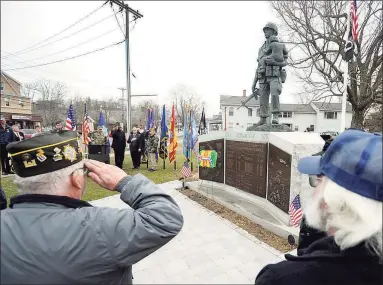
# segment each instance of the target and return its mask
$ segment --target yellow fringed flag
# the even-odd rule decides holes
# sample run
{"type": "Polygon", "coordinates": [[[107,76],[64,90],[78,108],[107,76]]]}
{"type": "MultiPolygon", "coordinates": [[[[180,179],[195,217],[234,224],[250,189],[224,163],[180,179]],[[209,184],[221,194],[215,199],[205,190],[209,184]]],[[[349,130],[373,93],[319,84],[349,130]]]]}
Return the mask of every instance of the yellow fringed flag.
{"type": "Polygon", "coordinates": [[[176,160],[176,153],[178,145],[177,140],[176,133],[176,129],[175,112],[174,105],[173,103],[172,109],[170,126],[170,130],[169,135],[170,139],[169,150],[169,159],[170,163],[171,163],[176,160]]]}

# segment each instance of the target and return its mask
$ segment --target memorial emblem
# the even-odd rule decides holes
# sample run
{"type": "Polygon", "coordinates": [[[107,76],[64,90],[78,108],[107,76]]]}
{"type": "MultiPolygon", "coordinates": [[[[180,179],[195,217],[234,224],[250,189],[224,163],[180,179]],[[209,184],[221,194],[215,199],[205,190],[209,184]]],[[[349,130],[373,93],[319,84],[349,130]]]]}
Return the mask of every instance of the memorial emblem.
{"type": "Polygon", "coordinates": [[[77,160],[77,153],[75,149],[73,148],[75,147],[73,147],[68,144],[69,145],[64,146],[64,149],[63,154],[66,160],[70,160],[72,162],[75,160],[77,160]]]}
{"type": "Polygon", "coordinates": [[[35,159],[32,159],[32,156],[29,154],[24,154],[22,157],[25,168],[29,168],[32,167],[37,166],[35,159]]]}
{"type": "Polygon", "coordinates": [[[36,156],[37,160],[41,161],[39,162],[44,162],[47,158],[44,154],[44,152],[41,148],[39,151],[38,149],[36,156]]]}
{"type": "Polygon", "coordinates": [[[61,154],[61,149],[57,147],[54,149],[55,155],[53,156],[53,160],[55,161],[59,161],[63,159],[62,155],[61,154]]]}

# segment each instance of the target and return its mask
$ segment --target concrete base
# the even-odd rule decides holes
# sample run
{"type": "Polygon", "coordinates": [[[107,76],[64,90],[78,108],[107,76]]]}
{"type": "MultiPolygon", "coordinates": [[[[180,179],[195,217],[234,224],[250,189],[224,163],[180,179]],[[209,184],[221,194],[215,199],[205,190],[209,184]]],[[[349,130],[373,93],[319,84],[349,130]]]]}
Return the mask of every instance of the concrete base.
{"type": "Polygon", "coordinates": [[[206,197],[211,199],[222,205],[243,216],[266,229],[283,238],[287,239],[288,235],[293,235],[296,240],[298,240],[299,228],[286,226],[286,221],[284,221],[284,215],[280,215],[276,214],[276,207],[266,200],[227,185],[204,180],[195,181],[187,183],[187,186],[191,189],[206,197]]]}

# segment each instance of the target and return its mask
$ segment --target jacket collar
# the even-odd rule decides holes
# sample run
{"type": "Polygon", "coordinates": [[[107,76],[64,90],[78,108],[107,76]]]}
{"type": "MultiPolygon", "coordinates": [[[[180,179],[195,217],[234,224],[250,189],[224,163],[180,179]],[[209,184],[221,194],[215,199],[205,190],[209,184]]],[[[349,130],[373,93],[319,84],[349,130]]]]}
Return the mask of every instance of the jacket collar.
{"type": "Polygon", "coordinates": [[[330,259],[332,260],[341,258],[342,259],[350,261],[357,259],[358,260],[365,260],[366,262],[377,263],[381,263],[380,258],[377,256],[370,253],[366,246],[363,242],[353,247],[343,250],[342,251],[335,242],[333,237],[325,237],[318,240],[309,246],[306,250],[303,255],[299,256],[295,256],[288,254],[285,255],[286,260],[297,261],[306,261],[322,259],[330,259]]]}
{"type": "Polygon", "coordinates": [[[93,207],[92,205],[85,201],[64,196],[49,195],[41,194],[26,194],[22,195],[19,195],[11,198],[9,207],[12,208],[15,204],[28,203],[48,203],[61,205],[70,208],[72,208],[93,207]]]}

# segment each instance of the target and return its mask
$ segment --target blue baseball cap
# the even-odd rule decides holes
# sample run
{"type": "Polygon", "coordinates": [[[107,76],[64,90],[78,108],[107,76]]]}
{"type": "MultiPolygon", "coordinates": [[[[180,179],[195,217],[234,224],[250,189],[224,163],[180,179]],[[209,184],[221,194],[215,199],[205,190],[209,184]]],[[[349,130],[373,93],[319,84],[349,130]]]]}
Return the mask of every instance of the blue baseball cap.
{"type": "Polygon", "coordinates": [[[382,175],[382,135],[378,134],[367,133],[363,131],[354,129],[349,129],[334,139],[325,153],[321,156],[315,156],[305,157],[300,160],[298,164],[298,170],[302,173],[310,175],[324,175],[339,185],[348,190],[365,197],[379,201],[382,201],[383,196],[382,175]]]}

